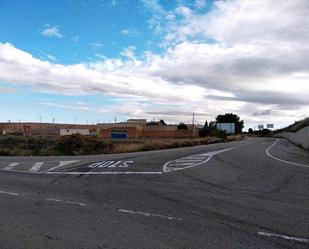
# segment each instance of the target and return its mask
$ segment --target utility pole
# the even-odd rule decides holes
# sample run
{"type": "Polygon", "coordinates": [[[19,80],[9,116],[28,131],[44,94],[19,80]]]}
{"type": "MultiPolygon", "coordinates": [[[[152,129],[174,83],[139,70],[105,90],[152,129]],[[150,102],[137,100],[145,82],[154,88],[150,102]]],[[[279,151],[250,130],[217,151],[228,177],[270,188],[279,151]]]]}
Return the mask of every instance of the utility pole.
{"type": "Polygon", "coordinates": [[[192,122],[192,140],[194,136],[194,124],[195,114],[193,111],[192,122]]]}

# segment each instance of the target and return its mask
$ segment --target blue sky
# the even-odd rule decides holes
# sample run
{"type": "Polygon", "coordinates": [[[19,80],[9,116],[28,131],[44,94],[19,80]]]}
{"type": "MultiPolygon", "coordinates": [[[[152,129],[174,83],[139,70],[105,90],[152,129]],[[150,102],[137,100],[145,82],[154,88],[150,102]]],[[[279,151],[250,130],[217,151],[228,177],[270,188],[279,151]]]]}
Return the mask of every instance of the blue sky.
{"type": "Polygon", "coordinates": [[[218,113],[235,112],[244,119],[247,127],[253,127],[260,123],[275,123],[278,127],[308,115],[308,69],[306,63],[302,63],[308,52],[308,37],[303,34],[308,19],[303,11],[309,8],[304,0],[288,1],[274,11],[273,1],[207,1],[203,0],[181,1],[138,0],[46,1],[0,0],[0,121],[38,121],[41,117],[42,121],[51,122],[54,117],[56,122],[65,122],[92,123],[113,121],[115,117],[121,121],[131,117],[154,119],[162,118],[171,123],[190,122],[192,112],[197,113],[197,122],[203,123],[205,119],[212,120],[218,113]],[[280,25],[273,21],[284,14],[286,22],[280,25]],[[282,63],[283,57],[292,63],[282,63]]]}

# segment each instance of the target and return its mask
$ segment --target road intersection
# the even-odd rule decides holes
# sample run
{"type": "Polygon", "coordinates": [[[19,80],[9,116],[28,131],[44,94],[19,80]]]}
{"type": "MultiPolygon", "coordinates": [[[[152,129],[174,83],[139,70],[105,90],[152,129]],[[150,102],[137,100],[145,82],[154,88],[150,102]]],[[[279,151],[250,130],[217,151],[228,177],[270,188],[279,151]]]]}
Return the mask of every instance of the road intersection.
{"type": "Polygon", "coordinates": [[[309,153],[283,140],[268,138],[249,138],[243,141],[157,151],[140,152],[123,154],[71,157],[0,157],[0,164],[0,231],[1,235],[0,248],[156,248],[308,248],[309,194],[309,169],[303,166],[309,165],[309,153]]]}

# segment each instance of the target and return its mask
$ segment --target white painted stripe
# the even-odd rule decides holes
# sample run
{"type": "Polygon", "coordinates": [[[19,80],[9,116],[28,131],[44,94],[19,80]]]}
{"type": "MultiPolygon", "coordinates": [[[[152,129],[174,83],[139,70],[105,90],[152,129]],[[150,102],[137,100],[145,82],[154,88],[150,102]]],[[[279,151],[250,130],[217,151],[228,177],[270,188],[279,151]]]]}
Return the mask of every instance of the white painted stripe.
{"type": "Polygon", "coordinates": [[[67,204],[71,204],[83,206],[87,206],[85,205],[87,204],[78,202],[73,201],[69,201],[58,199],[52,198],[48,198],[45,200],[50,201],[59,202],[67,204]]]}
{"type": "Polygon", "coordinates": [[[173,220],[184,221],[184,219],[170,216],[165,216],[160,214],[156,214],[145,212],[137,211],[122,209],[118,209],[119,212],[131,214],[138,215],[142,215],[148,217],[158,217],[162,219],[173,220]]]}
{"type": "Polygon", "coordinates": [[[200,163],[194,164],[192,165],[179,168],[170,168],[167,170],[166,168],[164,172],[178,171],[181,170],[191,168],[207,162],[213,157],[208,157],[206,160],[200,163]]]}
{"type": "Polygon", "coordinates": [[[282,238],[286,240],[290,240],[304,243],[309,243],[309,239],[303,238],[294,237],[283,235],[270,233],[264,232],[258,232],[258,235],[270,237],[277,237],[282,238]]]}
{"type": "Polygon", "coordinates": [[[129,174],[133,174],[141,175],[143,174],[148,175],[146,174],[152,175],[157,174],[161,174],[164,172],[116,172],[118,171],[110,172],[103,172],[105,171],[99,172],[94,172],[90,171],[92,172],[44,172],[47,174],[55,174],[72,175],[114,175],[129,174]]]}
{"type": "Polygon", "coordinates": [[[65,203],[70,204],[74,204],[82,206],[87,206],[85,205],[87,204],[73,201],[65,201],[65,203]]]}
{"type": "MultiPolygon", "coordinates": [[[[180,166],[193,165],[197,163],[198,162],[172,162],[172,163],[168,165],[170,166],[174,166],[172,165],[177,166],[179,165],[180,166]]],[[[200,160],[199,162],[201,162],[200,160]]]]}
{"type": "Polygon", "coordinates": [[[186,158],[177,160],[174,162],[189,162],[202,161],[206,158],[205,157],[201,157],[203,158],[195,159],[191,158],[193,159],[188,159],[186,158]]]}
{"type": "Polygon", "coordinates": [[[51,168],[45,171],[46,172],[54,170],[64,166],[70,164],[77,162],[79,162],[79,160],[75,160],[71,161],[60,161],[58,166],[51,168]]]}
{"type": "Polygon", "coordinates": [[[309,165],[301,164],[297,163],[284,160],[274,156],[270,154],[270,149],[274,147],[277,143],[280,140],[276,139],[274,143],[270,146],[268,147],[266,151],[266,155],[275,160],[285,163],[297,166],[305,167],[309,167],[309,165]]]}
{"type": "MultiPolygon", "coordinates": [[[[189,165],[184,167],[180,167],[176,168],[172,166],[176,166],[175,162],[179,160],[185,159],[189,157],[187,157],[182,158],[171,161],[168,162],[163,165],[163,172],[165,173],[182,170],[190,168],[206,163],[214,156],[221,153],[234,149],[247,145],[248,144],[245,144],[241,145],[224,149],[216,151],[210,152],[205,153],[191,156],[190,157],[204,157],[204,160],[200,162],[189,165]]],[[[181,166],[179,163],[178,166],[181,166]]]]}
{"type": "Polygon", "coordinates": [[[0,194],[5,194],[10,195],[17,196],[20,194],[12,192],[2,191],[0,189],[0,194]]]}
{"type": "MultiPolygon", "coordinates": [[[[10,173],[11,172],[25,173],[32,174],[42,174],[43,172],[44,171],[40,172],[32,172],[21,170],[17,170],[11,169],[13,170],[9,170],[10,173]]],[[[7,171],[9,171],[8,170],[0,169],[0,171],[7,171]]]]}
{"type": "Polygon", "coordinates": [[[45,200],[49,201],[62,202],[62,200],[53,198],[48,198],[45,200]]]}
{"type": "Polygon", "coordinates": [[[39,171],[43,164],[43,162],[36,162],[33,167],[28,171],[31,172],[38,172],[39,171]]]}
{"type": "Polygon", "coordinates": [[[14,162],[12,163],[11,163],[6,167],[2,170],[11,170],[15,167],[19,165],[19,162],[14,162]]]}

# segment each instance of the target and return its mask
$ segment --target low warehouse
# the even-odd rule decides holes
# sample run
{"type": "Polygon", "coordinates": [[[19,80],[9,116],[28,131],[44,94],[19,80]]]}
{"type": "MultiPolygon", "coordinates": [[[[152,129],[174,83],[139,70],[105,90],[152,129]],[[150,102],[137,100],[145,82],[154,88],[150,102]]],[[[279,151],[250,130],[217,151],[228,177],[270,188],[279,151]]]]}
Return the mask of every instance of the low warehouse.
{"type": "Polygon", "coordinates": [[[35,135],[44,136],[59,136],[60,134],[60,130],[72,130],[68,132],[70,132],[74,130],[83,130],[84,131],[78,132],[82,135],[85,131],[84,130],[87,130],[92,136],[92,134],[96,134],[96,125],[66,124],[43,123],[25,122],[17,122],[15,123],[9,122],[5,123],[0,123],[0,134],[17,134],[22,135],[24,132],[24,127],[30,127],[30,132],[32,136],[37,136],[35,135]]]}
{"type": "Polygon", "coordinates": [[[90,135],[90,133],[89,129],[60,129],[60,136],[73,135],[73,134],[88,135],[86,136],[90,135]]]}
{"type": "Polygon", "coordinates": [[[188,129],[178,129],[178,125],[161,125],[157,124],[153,125],[152,123],[147,123],[145,119],[140,120],[136,119],[134,120],[130,119],[126,122],[116,123],[97,124],[97,133],[98,137],[105,139],[114,138],[185,138],[192,137],[192,134],[197,137],[197,130],[192,131],[192,125],[187,125],[188,129]]]}

